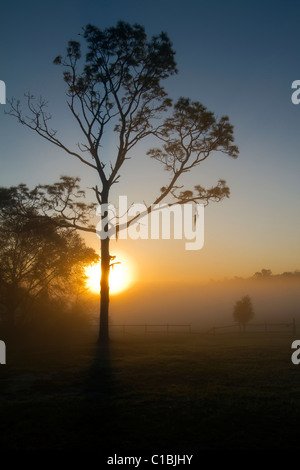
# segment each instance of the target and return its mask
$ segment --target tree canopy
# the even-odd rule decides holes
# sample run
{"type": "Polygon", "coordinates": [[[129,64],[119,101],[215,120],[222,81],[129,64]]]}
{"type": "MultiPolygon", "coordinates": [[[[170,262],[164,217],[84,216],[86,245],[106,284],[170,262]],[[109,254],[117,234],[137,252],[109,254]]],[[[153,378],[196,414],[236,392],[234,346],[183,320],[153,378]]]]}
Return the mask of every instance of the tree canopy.
{"type": "Polygon", "coordinates": [[[233,314],[234,320],[244,326],[254,317],[254,312],[251,299],[250,296],[246,295],[241,300],[237,301],[234,307],[233,314]]]}
{"type": "Polygon", "coordinates": [[[0,317],[3,322],[11,324],[28,319],[33,305],[38,299],[43,298],[67,297],[71,293],[75,282],[78,287],[83,285],[84,279],[84,266],[97,260],[98,256],[93,249],[87,247],[78,234],[72,229],[59,226],[54,219],[45,216],[38,205],[37,190],[31,191],[24,185],[9,188],[0,188],[0,255],[1,259],[0,272],[0,286],[1,294],[0,317]]]}

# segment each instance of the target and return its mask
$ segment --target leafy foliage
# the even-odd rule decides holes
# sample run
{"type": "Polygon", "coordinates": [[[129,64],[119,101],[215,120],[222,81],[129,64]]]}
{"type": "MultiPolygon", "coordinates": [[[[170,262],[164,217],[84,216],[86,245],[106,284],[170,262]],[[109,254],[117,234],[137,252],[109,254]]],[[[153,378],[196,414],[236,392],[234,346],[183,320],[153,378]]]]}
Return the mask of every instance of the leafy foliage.
{"type": "Polygon", "coordinates": [[[0,313],[0,319],[7,323],[25,322],[30,318],[34,304],[43,299],[70,299],[84,284],[84,266],[98,259],[93,249],[86,247],[83,241],[75,231],[58,225],[57,220],[43,214],[43,205],[38,206],[38,188],[31,192],[24,184],[17,187],[7,188],[0,188],[0,254],[1,258],[0,273],[0,290],[1,294],[0,313]]]}
{"type": "MultiPolygon", "coordinates": [[[[27,94],[27,107],[30,115],[24,115],[19,101],[10,100],[11,108],[9,113],[35,132],[92,168],[98,173],[100,184],[93,187],[98,204],[107,203],[111,186],[119,181],[121,169],[126,159],[131,158],[130,152],[136,144],[150,135],[162,142],[162,148],[156,147],[149,150],[148,155],[159,162],[171,176],[166,185],[159,191],[156,199],[148,204],[148,213],[152,206],[169,197],[169,204],[192,202],[199,202],[207,204],[210,200],[219,201],[231,194],[225,180],[220,179],[215,187],[207,189],[198,183],[193,189],[178,185],[180,177],[203,162],[214,152],[221,152],[236,159],[239,149],[234,145],[233,128],[227,116],[223,116],[219,119],[201,103],[182,97],[173,105],[161,82],[176,73],[175,53],[168,36],[164,33],[148,39],[143,27],[137,24],[133,25],[120,21],[116,26],[102,30],[90,24],[83,28],[82,37],[85,41],[85,59],[83,52],[83,45],[77,41],[69,41],[65,56],[57,56],[53,63],[63,67],[63,77],[67,87],[68,106],[75,121],[78,126],[83,140],[77,144],[77,151],[68,146],[58,137],[58,132],[50,127],[51,115],[47,110],[48,104],[44,99],[36,100],[33,95],[27,94]],[[108,155],[102,146],[105,129],[114,129],[116,136],[116,151],[114,155],[108,155]]],[[[127,223],[135,222],[134,218],[127,223]]]]}

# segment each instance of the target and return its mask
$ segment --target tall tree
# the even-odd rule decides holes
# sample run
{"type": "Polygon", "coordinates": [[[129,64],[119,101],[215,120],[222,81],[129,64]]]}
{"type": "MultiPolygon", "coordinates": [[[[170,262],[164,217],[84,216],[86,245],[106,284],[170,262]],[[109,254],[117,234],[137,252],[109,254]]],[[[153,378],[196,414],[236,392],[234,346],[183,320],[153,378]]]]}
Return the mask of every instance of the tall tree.
{"type": "MultiPolygon", "coordinates": [[[[47,102],[43,99],[36,100],[33,95],[27,94],[27,113],[23,113],[19,101],[12,99],[10,114],[39,135],[94,170],[98,176],[99,183],[93,188],[97,203],[104,206],[108,204],[112,187],[119,181],[121,170],[126,160],[132,156],[131,151],[142,140],[149,136],[156,137],[162,146],[148,150],[148,155],[161,163],[171,176],[166,185],[159,190],[156,199],[147,207],[147,213],[151,213],[152,205],[166,200],[170,204],[178,203],[218,201],[229,196],[229,189],[223,179],[214,187],[207,189],[198,184],[192,190],[178,185],[179,177],[194,168],[209,157],[212,152],[220,151],[236,158],[239,150],[233,144],[233,128],[227,116],[218,119],[200,103],[182,97],[173,105],[161,82],[177,72],[172,45],[167,35],[163,33],[148,40],[143,26],[119,22],[116,26],[103,30],[88,24],[83,30],[83,38],[86,42],[87,52],[83,60],[80,42],[69,41],[65,57],[57,56],[54,63],[63,67],[63,76],[67,87],[68,107],[82,135],[82,141],[74,148],[67,145],[50,125],[51,116],[47,110],[47,102]],[[102,147],[104,131],[107,127],[115,132],[116,151],[111,155],[102,147]]],[[[100,324],[99,341],[108,342],[109,272],[114,258],[110,253],[110,237],[106,236],[101,238],[101,275],[100,324]]],[[[104,232],[108,234],[107,214],[104,210],[103,214],[104,232]]],[[[128,220],[128,225],[136,221],[134,217],[128,220]]],[[[85,230],[96,231],[87,226],[85,230]]]]}
{"type": "MultiPolygon", "coordinates": [[[[66,281],[76,278],[77,286],[80,281],[84,284],[84,266],[96,261],[99,257],[93,249],[87,247],[74,229],[61,227],[54,218],[46,216],[43,209],[40,187],[31,191],[23,184],[16,187],[6,188],[0,188],[0,290],[1,294],[0,307],[0,320],[11,327],[29,320],[34,304],[42,298],[61,298],[66,296],[66,281]]],[[[67,292],[70,296],[71,290],[67,288],[67,292]]]]}

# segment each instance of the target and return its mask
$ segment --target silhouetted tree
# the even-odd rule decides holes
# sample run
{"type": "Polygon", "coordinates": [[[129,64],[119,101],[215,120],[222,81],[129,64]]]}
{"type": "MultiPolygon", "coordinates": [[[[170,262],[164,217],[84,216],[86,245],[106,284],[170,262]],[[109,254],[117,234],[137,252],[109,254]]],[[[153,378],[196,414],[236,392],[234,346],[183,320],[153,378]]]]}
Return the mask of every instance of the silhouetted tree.
{"type": "Polygon", "coordinates": [[[241,300],[237,301],[234,307],[233,314],[234,320],[244,327],[245,329],[245,325],[254,317],[254,312],[251,299],[248,295],[244,296],[241,300]]]}
{"type": "MultiPolygon", "coordinates": [[[[94,170],[98,176],[98,184],[93,188],[98,205],[108,204],[112,187],[119,181],[121,168],[127,159],[132,157],[131,151],[142,140],[150,136],[156,137],[163,147],[150,149],[148,155],[162,164],[164,169],[169,173],[170,179],[148,206],[147,213],[151,212],[153,204],[157,204],[164,200],[170,204],[177,203],[219,201],[230,194],[225,180],[219,180],[216,186],[206,189],[198,184],[191,190],[178,184],[180,176],[193,169],[209,157],[212,152],[219,151],[235,158],[239,151],[233,144],[233,128],[226,115],[218,119],[200,103],[181,97],[173,106],[161,82],[177,72],[172,45],[167,35],[163,33],[148,40],[143,27],[136,24],[132,26],[120,21],[117,26],[103,30],[91,25],[84,27],[83,34],[87,48],[86,60],[82,60],[81,43],[69,40],[66,57],[57,56],[53,63],[64,67],[63,75],[67,88],[68,107],[77,125],[83,140],[74,148],[64,142],[50,124],[51,116],[47,110],[47,102],[43,99],[36,100],[33,95],[27,94],[27,112],[23,113],[19,101],[11,100],[10,114],[45,139],[94,170]],[[106,129],[115,131],[116,152],[112,156],[103,147],[103,136],[106,129]],[[167,117],[163,120],[165,112],[167,117]]],[[[108,342],[109,273],[114,257],[109,253],[110,240],[109,236],[101,238],[101,292],[99,341],[108,342]]],[[[108,234],[107,213],[103,211],[104,233],[108,234]]],[[[52,192],[50,199],[54,207],[58,201],[52,192]]],[[[80,214],[76,214],[74,225],[79,226],[80,214]]],[[[66,206],[62,203],[59,207],[62,215],[66,206]]],[[[128,220],[128,225],[136,221],[134,217],[128,220]]],[[[84,227],[88,232],[96,229],[84,227]]],[[[66,223],[73,223],[66,217],[66,223]]]]}
{"type": "Polygon", "coordinates": [[[256,272],[253,277],[256,279],[263,279],[270,278],[272,275],[272,271],[269,269],[263,269],[259,272],[256,272]]]}
{"type": "Polygon", "coordinates": [[[73,229],[61,227],[50,217],[45,216],[39,203],[38,190],[30,191],[24,184],[17,187],[0,188],[0,290],[1,294],[0,307],[0,320],[12,327],[17,323],[26,321],[30,316],[34,304],[41,299],[63,298],[71,292],[66,286],[66,281],[76,280],[77,286],[84,283],[84,266],[95,261],[99,258],[93,249],[86,247],[83,241],[73,229]]]}

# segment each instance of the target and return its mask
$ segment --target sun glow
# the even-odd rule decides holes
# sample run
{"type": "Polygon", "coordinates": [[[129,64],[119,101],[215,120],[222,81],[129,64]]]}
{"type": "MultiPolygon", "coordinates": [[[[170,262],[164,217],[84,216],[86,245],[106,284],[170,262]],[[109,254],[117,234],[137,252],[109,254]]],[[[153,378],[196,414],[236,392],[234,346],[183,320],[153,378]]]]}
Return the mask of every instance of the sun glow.
{"type": "MultiPolygon", "coordinates": [[[[133,268],[131,263],[128,258],[123,255],[118,255],[114,261],[121,264],[116,264],[111,268],[109,278],[110,290],[110,294],[118,294],[123,291],[129,288],[134,281],[133,268]]],[[[89,266],[85,269],[85,273],[87,277],[86,281],[86,285],[89,290],[94,293],[99,293],[100,289],[101,267],[101,262],[99,263],[95,263],[89,266]]]]}

